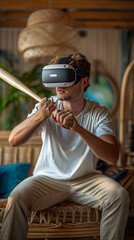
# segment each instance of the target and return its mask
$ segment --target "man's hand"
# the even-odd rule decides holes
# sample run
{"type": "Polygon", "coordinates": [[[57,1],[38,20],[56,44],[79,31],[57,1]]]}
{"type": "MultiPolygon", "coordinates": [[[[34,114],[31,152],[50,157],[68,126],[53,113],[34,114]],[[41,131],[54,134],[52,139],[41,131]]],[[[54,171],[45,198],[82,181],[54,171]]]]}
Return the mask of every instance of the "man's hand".
{"type": "Polygon", "coordinates": [[[40,118],[44,120],[51,116],[52,112],[56,109],[55,103],[53,101],[49,100],[45,97],[45,99],[44,97],[40,103],[39,110],[38,115],[39,113],[40,118]]]}
{"type": "Polygon", "coordinates": [[[75,118],[73,113],[68,110],[58,110],[56,109],[52,114],[52,119],[60,126],[67,129],[74,130],[77,126],[78,128],[78,123],[75,118]],[[68,125],[71,120],[72,122],[72,126],[68,127],[68,125]]]}

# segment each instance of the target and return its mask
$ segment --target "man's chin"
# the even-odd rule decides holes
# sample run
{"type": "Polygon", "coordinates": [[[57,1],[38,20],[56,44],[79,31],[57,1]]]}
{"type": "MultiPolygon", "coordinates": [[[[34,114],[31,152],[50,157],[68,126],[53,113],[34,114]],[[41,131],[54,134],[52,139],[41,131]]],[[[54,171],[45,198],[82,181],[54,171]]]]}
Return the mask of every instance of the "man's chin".
{"type": "Polygon", "coordinates": [[[68,99],[60,97],[57,98],[61,101],[65,101],[68,100],[68,99]]]}
{"type": "Polygon", "coordinates": [[[57,95],[58,99],[61,101],[65,101],[70,100],[70,97],[65,97],[57,95]]]}

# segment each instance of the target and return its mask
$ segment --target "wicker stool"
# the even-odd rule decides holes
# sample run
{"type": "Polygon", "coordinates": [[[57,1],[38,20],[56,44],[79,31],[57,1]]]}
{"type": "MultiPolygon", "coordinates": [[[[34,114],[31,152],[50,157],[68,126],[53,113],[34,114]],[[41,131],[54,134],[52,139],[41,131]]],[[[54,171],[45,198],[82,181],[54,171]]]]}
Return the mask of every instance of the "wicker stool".
{"type": "Polygon", "coordinates": [[[62,202],[48,209],[41,211],[33,211],[29,220],[29,227],[28,238],[34,237],[47,237],[44,239],[51,238],[61,238],[84,237],[88,237],[92,239],[98,239],[98,238],[100,234],[100,227],[101,213],[99,210],[93,209],[87,206],[82,206],[78,204],[71,202],[62,202]]]}

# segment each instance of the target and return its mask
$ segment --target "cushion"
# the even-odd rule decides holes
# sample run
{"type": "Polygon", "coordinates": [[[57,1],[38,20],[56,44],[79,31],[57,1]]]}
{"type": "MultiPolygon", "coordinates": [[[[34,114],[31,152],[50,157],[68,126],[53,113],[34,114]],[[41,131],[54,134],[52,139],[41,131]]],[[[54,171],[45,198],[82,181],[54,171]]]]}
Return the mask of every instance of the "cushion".
{"type": "Polygon", "coordinates": [[[126,175],[126,174],[128,171],[128,169],[119,167],[108,167],[104,172],[105,175],[117,181],[121,181],[126,175]]]}
{"type": "Polygon", "coordinates": [[[120,181],[125,177],[128,171],[128,169],[120,167],[118,167],[108,166],[107,163],[101,160],[99,160],[97,164],[97,169],[102,171],[103,174],[119,182],[120,181]]]}
{"type": "Polygon", "coordinates": [[[16,164],[12,164],[4,165],[0,166],[0,198],[7,198],[10,194],[13,189],[22,181],[26,178],[27,178],[29,174],[30,164],[31,163],[14,163],[16,164]]]}

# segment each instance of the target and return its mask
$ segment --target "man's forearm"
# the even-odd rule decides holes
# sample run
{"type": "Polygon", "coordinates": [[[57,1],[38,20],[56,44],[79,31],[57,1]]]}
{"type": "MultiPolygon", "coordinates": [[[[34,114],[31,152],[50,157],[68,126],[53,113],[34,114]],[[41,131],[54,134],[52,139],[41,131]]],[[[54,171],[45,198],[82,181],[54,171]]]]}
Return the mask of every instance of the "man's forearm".
{"type": "Polygon", "coordinates": [[[107,163],[114,164],[115,164],[118,159],[119,150],[118,148],[118,144],[115,137],[114,136],[106,135],[101,136],[103,137],[98,137],[91,133],[82,127],[80,125],[75,132],[85,141],[90,148],[92,152],[96,155],[96,157],[107,162],[107,163]]]}
{"type": "Polygon", "coordinates": [[[44,120],[39,116],[38,112],[37,112],[31,116],[27,118],[13,129],[9,137],[9,142],[12,146],[16,146],[21,145],[25,143],[29,140],[40,125],[44,120]]]}
{"type": "Polygon", "coordinates": [[[23,144],[29,140],[38,128],[42,122],[46,120],[47,118],[51,116],[52,112],[56,109],[55,104],[53,101],[49,100],[45,97],[41,100],[39,107],[39,110],[31,116],[26,119],[21,123],[14,128],[11,133],[9,137],[9,143],[13,146],[17,146],[23,144]]]}

